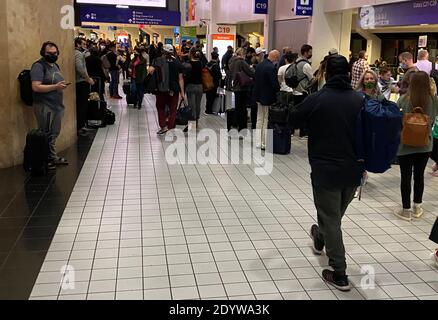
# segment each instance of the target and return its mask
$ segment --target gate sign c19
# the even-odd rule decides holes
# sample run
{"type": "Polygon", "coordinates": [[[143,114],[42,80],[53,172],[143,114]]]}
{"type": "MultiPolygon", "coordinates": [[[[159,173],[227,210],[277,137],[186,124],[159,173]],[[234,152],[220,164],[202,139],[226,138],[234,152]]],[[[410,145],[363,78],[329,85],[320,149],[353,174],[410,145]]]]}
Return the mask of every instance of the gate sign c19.
{"type": "Polygon", "coordinates": [[[268,10],[269,6],[268,4],[268,0],[255,0],[255,14],[268,14],[268,10]]]}
{"type": "Polygon", "coordinates": [[[297,16],[313,16],[313,0],[296,0],[296,4],[295,13],[297,16]]]}

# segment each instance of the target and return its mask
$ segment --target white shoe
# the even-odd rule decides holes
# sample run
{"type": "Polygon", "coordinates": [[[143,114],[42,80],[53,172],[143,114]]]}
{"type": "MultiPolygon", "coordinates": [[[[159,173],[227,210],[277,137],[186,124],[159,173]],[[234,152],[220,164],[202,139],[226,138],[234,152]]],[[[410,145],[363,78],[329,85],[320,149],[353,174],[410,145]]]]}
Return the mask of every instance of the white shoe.
{"type": "Polygon", "coordinates": [[[411,222],[412,220],[412,210],[408,209],[401,209],[403,210],[395,211],[394,213],[397,217],[405,221],[411,222]]]}
{"type": "Polygon", "coordinates": [[[262,149],[262,145],[261,144],[257,144],[256,147],[256,149],[262,149]]]}
{"type": "Polygon", "coordinates": [[[261,150],[264,151],[266,150],[266,146],[262,144],[261,146],[261,150]]]}
{"type": "Polygon", "coordinates": [[[414,208],[412,216],[416,219],[420,219],[424,214],[424,210],[421,205],[422,204],[414,204],[414,208]]]}
{"type": "Polygon", "coordinates": [[[438,268],[438,249],[437,249],[432,253],[431,258],[437,268],[438,268]]]}

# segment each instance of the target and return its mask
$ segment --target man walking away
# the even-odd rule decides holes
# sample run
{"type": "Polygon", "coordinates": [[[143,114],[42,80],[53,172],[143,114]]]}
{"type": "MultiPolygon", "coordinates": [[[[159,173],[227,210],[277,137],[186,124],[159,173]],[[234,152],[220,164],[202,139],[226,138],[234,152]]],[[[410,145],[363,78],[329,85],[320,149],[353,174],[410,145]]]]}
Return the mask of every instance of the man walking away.
{"type": "Polygon", "coordinates": [[[351,287],[346,273],[347,267],[341,225],[343,216],[354,197],[355,192],[360,184],[364,172],[362,164],[358,161],[356,149],[356,122],[363,105],[363,96],[352,89],[349,74],[349,64],[345,57],[338,55],[328,57],[326,75],[327,83],[323,89],[306,99],[292,114],[293,121],[306,123],[309,130],[309,157],[312,170],[312,180],[314,199],[318,217],[318,224],[311,227],[311,236],[313,240],[313,250],[317,255],[321,255],[325,247],[329,262],[334,271],[328,270],[323,270],[323,278],[329,284],[342,291],[349,291],[351,287]]]}
{"type": "Polygon", "coordinates": [[[94,86],[95,83],[93,79],[91,79],[87,71],[86,61],[85,57],[86,45],[86,41],[80,37],[75,40],[75,56],[76,78],[76,105],[77,125],[78,135],[85,135],[88,131],[86,127],[87,118],[88,102],[89,97],[91,88],[90,86],[94,86]]]}

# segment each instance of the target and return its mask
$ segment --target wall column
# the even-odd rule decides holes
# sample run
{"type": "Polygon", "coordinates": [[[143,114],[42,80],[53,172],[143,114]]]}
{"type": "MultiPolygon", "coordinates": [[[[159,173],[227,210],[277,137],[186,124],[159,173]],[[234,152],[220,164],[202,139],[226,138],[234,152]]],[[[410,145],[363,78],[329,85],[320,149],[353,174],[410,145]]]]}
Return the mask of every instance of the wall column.
{"type": "MultiPolygon", "coordinates": [[[[0,5],[0,27],[7,32],[4,36],[0,38],[0,43],[3,53],[0,58],[0,69],[2,73],[0,80],[0,168],[5,168],[22,164],[23,158],[23,152],[25,144],[26,135],[29,130],[36,127],[36,123],[32,107],[25,106],[20,99],[17,77],[22,70],[30,68],[34,62],[41,58],[39,54],[42,43],[48,40],[55,42],[59,46],[61,54],[59,64],[65,79],[70,82],[75,82],[74,52],[74,29],[65,30],[61,26],[61,19],[65,17],[67,13],[61,13],[61,8],[67,5],[71,6],[70,10],[73,10],[73,0],[63,0],[51,1],[49,6],[47,0],[1,0],[0,5]]],[[[76,140],[75,86],[71,85],[64,93],[64,102],[66,109],[61,136],[58,140],[58,150],[60,151],[72,145],[76,140]]]]}
{"type": "Polygon", "coordinates": [[[378,59],[381,57],[382,49],[382,40],[377,36],[366,30],[362,29],[358,27],[359,28],[356,28],[357,33],[363,37],[367,40],[367,50],[369,58],[368,61],[371,65],[372,64],[378,59]]]}
{"type": "Polygon", "coordinates": [[[336,48],[340,53],[348,58],[351,38],[351,32],[352,14],[351,10],[333,13],[325,13],[325,1],[321,0],[314,0],[314,15],[311,19],[311,23],[308,43],[313,46],[313,67],[316,71],[320,63],[332,48],[336,48]]]}
{"type": "Polygon", "coordinates": [[[265,17],[264,22],[264,28],[265,46],[268,51],[275,49],[274,47],[275,43],[275,26],[276,4],[276,0],[270,0],[269,3],[269,8],[268,13],[265,17]]]}

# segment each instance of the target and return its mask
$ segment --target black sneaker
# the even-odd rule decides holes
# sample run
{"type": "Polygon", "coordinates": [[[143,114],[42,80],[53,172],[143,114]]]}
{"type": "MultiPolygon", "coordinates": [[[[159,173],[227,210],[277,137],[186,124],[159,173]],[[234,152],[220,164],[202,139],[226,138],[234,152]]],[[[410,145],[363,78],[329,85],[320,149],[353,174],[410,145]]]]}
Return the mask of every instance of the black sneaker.
{"type": "Polygon", "coordinates": [[[348,278],[348,276],[344,275],[342,276],[336,275],[334,271],[328,270],[324,270],[322,274],[324,281],[339,290],[345,292],[351,291],[351,287],[348,278]]]}
{"type": "Polygon", "coordinates": [[[310,232],[313,243],[312,249],[315,255],[322,255],[324,250],[325,244],[324,242],[318,239],[319,233],[319,228],[317,225],[313,225],[310,232]]]}

